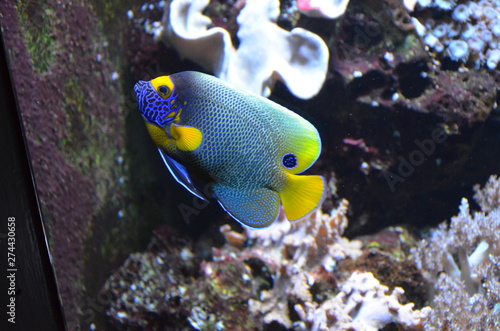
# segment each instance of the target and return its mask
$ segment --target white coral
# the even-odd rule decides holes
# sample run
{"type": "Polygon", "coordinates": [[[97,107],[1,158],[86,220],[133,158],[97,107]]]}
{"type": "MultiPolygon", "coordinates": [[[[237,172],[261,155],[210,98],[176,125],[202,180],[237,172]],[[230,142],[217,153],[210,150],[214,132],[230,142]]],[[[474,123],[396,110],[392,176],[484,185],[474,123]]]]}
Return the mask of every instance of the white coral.
{"type": "Polygon", "coordinates": [[[485,186],[481,191],[480,185],[475,185],[474,188],[475,193],[474,198],[478,203],[481,207],[482,211],[487,213],[500,207],[500,181],[496,175],[492,175],[489,179],[485,186]]]}
{"type": "Polygon", "coordinates": [[[348,201],[343,199],[338,208],[333,210],[330,214],[325,214],[320,211],[313,213],[310,217],[292,224],[285,219],[280,219],[271,227],[264,231],[256,229],[245,228],[248,237],[256,240],[258,244],[264,247],[278,244],[287,246],[287,251],[293,252],[294,267],[298,269],[307,266],[312,266],[321,265],[326,271],[331,271],[337,261],[349,257],[355,259],[361,255],[361,242],[356,240],[351,241],[341,236],[348,223],[346,215],[348,207],[348,201]]]}
{"type": "Polygon", "coordinates": [[[305,307],[295,306],[296,312],[312,325],[314,330],[336,330],[375,331],[392,322],[397,322],[408,328],[420,328],[429,315],[431,310],[428,306],[420,310],[413,310],[414,303],[403,305],[399,303],[399,298],[405,291],[401,288],[397,287],[387,296],[388,288],[380,283],[371,273],[354,272],[348,280],[341,286],[340,291],[334,298],[324,301],[321,305],[311,304],[305,307]]]}
{"type": "Polygon", "coordinates": [[[421,241],[418,248],[414,253],[417,263],[428,279],[434,285],[433,312],[426,326],[432,329],[441,329],[441,325],[453,329],[470,329],[473,325],[482,330],[497,330],[500,326],[500,317],[493,308],[500,304],[500,294],[494,292],[500,288],[497,281],[499,276],[500,250],[500,208],[498,200],[500,193],[500,183],[496,176],[492,176],[484,189],[480,190],[478,186],[474,187],[477,192],[475,196],[484,211],[471,213],[468,200],[463,198],[460,207],[460,211],[458,215],[452,218],[449,224],[444,223],[432,232],[429,237],[421,241]]]}
{"type": "Polygon", "coordinates": [[[165,12],[163,23],[164,28],[160,38],[178,51],[180,55],[192,60],[221,78],[258,94],[269,96],[277,80],[282,80],[295,96],[306,99],[318,93],[326,77],[329,55],[328,47],[320,37],[300,27],[287,32],[276,24],[276,19],[279,14],[279,0],[257,0],[247,1],[237,17],[239,28],[237,35],[240,43],[237,49],[233,46],[228,31],[217,27],[210,27],[212,21],[201,12],[208,4],[210,0],[172,0],[165,12]]]}
{"type": "Polygon", "coordinates": [[[207,16],[203,15],[202,11],[208,4],[209,0],[172,0],[165,8],[165,10],[162,24],[164,28],[162,33],[157,37],[169,45],[175,48],[182,57],[186,57],[199,64],[206,69],[214,72],[217,76],[224,71],[228,64],[229,56],[233,51],[230,36],[226,30],[218,27],[209,28],[212,22],[207,16]]]}
{"type": "Polygon", "coordinates": [[[341,236],[347,225],[348,202],[344,199],[338,208],[327,214],[318,211],[307,219],[291,224],[283,219],[264,231],[245,228],[246,234],[251,239],[254,245],[234,253],[243,256],[257,257],[266,262],[276,273],[273,289],[262,291],[259,299],[249,299],[249,305],[251,313],[262,318],[266,323],[277,322],[288,328],[293,327],[297,330],[319,331],[324,330],[357,330],[361,331],[376,330],[393,321],[410,328],[418,328],[427,317],[431,308],[413,311],[413,304],[401,305],[398,300],[404,290],[396,287],[389,296],[387,287],[380,284],[371,273],[353,273],[349,279],[340,286],[340,292],[334,297],[318,303],[317,298],[313,299],[310,288],[316,283],[323,281],[328,277],[334,277],[331,273],[339,260],[347,258],[355,259],[361,255],[361,242],[355,240],[351,241],[341,236]],[[288,309],[288,302],[295,302],[294,309],[300,320],[292,323],[288,309]]]}

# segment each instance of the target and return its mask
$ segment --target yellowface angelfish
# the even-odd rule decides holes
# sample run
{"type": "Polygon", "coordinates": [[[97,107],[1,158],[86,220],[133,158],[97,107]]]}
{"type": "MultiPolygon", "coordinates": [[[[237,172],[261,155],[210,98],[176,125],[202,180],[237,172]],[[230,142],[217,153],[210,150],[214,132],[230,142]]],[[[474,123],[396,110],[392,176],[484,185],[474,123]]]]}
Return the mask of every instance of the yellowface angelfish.
{"type": "Polygon", "coordinates": [[[196,72],[181,72],[167,76],[162,76],[149,81],[139,81],[134,87],[139,107],[150,135],[157,147],[166,165],[176,180],[192,193],[202,199],[206,199],[206,195],[212,195],[231,216],[243,224],[253,228],[262,228],[270,225],[278,218],[280,202],[289,221],[299,220],[311,214],[323,201],[326,187],[324,177],[297,175],[310,167],[319,157],[321,150],[321,142],[318,132],[312,124],[297,114],[263,97],[246,91],[212,76],[196,72]]]}

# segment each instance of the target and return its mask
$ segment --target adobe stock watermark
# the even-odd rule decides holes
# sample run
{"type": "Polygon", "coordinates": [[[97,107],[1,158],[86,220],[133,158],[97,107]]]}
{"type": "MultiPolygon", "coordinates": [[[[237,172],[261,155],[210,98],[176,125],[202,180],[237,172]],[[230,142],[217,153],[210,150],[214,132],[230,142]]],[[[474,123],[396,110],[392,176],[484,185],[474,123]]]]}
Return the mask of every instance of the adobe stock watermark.
{"type": "MultiPolygon", "coordinates": [[[[199,215],[201,211],[205,209],[210,203],[209,201],[205,200],[193,195],[192,202],[190,205],[185,203],[181,203],[177,206],[185,222],[189,225],[191,221],[191,217],[199,215]]],[[[203,193],[207,198],[212,196],[209,183],[204,185],[203,193]]]]}
{"type": "Polygon", "coordinates": [[[94,298],[87,296],[80,299],[77,303],[77,305],[81,311],[80,312],[79,320],[67,320],[67,330],[81,330],[81,322],[85,323],[90,325],[90,330],[94,330],[96,326],[92,323],[94,323],[98,314],[105,314],[105,309],[107,309],[111,302],[111,295],[105,292],[101,292],[94,298]]]}
{"type": "Polygon", "coordinates": [[[431,137],[422,140],[416,139],[414,141],[416,148],[408,154],[406,158],[400,154],[398,157],[399,163],[397,167],[397,174],[389,171],[384,171],[383,175],[392,192],[395,192],[397,183],[404,183],[408,177],[409,177],[414,173],[416,168],[422,165],[436,150],[436,146],[443,143],[447,140],[448,136],[445,130],[441,127],[437,127],[431,132],[431,137]]]}
{"type": "MultiPolygon", "coordinates": [[[[68,321],[67,326],[68,330],[80,330],[81,328],[80,322],[83,322],[90,325],[90,330],[95,330],[95,325],[93,324],[99,314],[105,314],[107,309],[108,309],[113,301],[113,294],[106,290],[107,291],[100,291],[94,296],[82,296],[76,303],[79,308],[80,312],[78,320],[68,321]]],[[[124,273],[121,278],[121,280],[127,283],[131,283],[136,280],[136,276],[130,273],[124,273]]]]}
{"type": "Polygon", "coordinates": [[[79,303],[79,306],[82,310],[82,318],[86,323],[90,323],[94,321],[97,313],[103,313],[106,308],[108,307],[111,302],[111,294],[104,292],[100,292],[95,298],[87,297],[83,298],[79,303]]]}

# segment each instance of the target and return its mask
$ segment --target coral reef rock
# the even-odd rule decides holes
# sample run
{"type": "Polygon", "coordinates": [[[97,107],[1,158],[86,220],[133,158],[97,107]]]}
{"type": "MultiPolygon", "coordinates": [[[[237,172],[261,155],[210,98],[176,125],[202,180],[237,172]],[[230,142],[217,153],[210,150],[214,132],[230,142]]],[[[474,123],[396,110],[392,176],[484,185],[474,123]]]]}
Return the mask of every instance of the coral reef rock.
{"type": "Polygon", "coordinates": [[[404,291],[397,287],[388,295],[388,287],[381,285],[372,273],[355,271],[345,282],[340,283],[333,272],[340,260],[355,259],[362,254],[360,241],[347,239],[341,236],[347,224],[347,201],[343,199],[338,208],[329,213],[318,211],[304,220],[292,224],[282,217],[272,226],[263,230],[244,228],[244,233],[236,232],[227,224],[219,229],[227,242],[222,247],[212,248],[211,259],[202,259],[196,251],[194,243],[164,231],[158,231],[147,252],[132,254],[121,268],[116,271],[107,281],[103,293],[111,301],[106,313],[117,329],[151,329],[168,327],[172,330],[194,329],[199,330],[263,330],[269,328],[293,328],[297,330],[376,330],[392,322],[408,329],[418,329],[429,314],[429,307],[414,311],[412,303],[402,304],[398,301],[404,291]]]}

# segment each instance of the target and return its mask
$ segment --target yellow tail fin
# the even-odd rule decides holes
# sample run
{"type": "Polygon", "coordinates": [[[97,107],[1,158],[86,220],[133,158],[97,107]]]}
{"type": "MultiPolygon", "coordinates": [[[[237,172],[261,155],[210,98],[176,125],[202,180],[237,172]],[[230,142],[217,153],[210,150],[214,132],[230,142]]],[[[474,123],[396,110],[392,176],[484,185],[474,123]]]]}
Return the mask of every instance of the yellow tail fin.
{"type": "Polygon", "coordinates": [[[279,193],[284,210],[288,220],[295,221],[307,216],[316,210],[322,203],[325,197],[326,185],[324,178],[320,176],[289,175],[288,182],[283,190],[279,193]]]}

